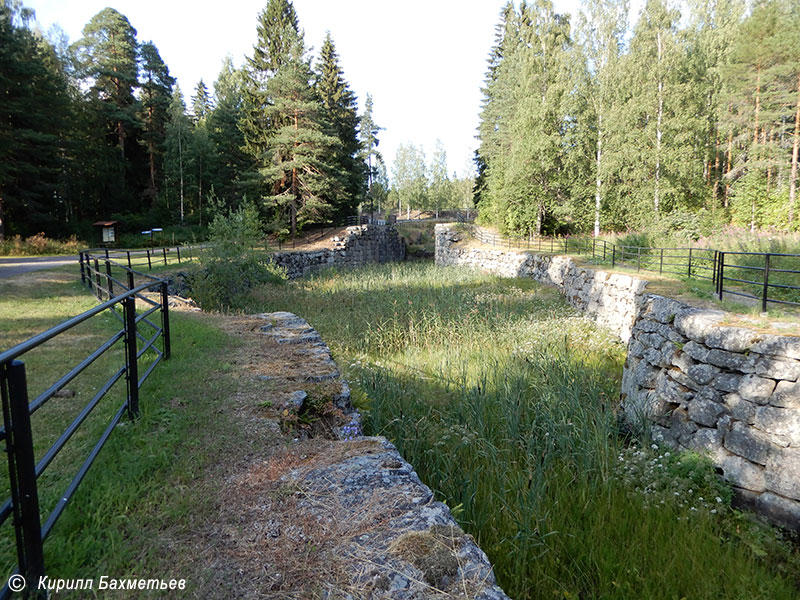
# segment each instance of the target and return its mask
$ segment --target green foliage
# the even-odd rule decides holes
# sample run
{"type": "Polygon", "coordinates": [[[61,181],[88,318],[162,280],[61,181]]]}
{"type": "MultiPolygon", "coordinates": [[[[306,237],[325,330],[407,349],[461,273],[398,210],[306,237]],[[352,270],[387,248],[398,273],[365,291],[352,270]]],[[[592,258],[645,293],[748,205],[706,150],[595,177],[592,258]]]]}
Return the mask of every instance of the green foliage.
{"type": "Polygon", "coordinates": [[[210,246],[204,251],[201,261],[201,268],[192,273],[191,280],[192,297],[206,310],[224,310],[241,308],[244,304],[246,295],[251,288],[268,283],[278,283],[286,280],[285,271],[274,265],[265,249],[258,251],[254,247],[263,244],[263,226],[260,220],[258,208],[252,203],[245,202],[237,209],[224,210],[217,206],[218,212],[209,226],[210,246]]]}
{"type": "Polygon", "coordinates": [[[501,585],[513,598],[759,598],[765,600],[796,597],[793,581],[800,571],[797,551],[777,538],[773,530],[751,533],[729,506],[730,491],[716,479],[707,460],[696,455],[673,456],[649,447],[628,449],[617,435],[615,409],[624,348],[571,310],[553,289],[541,287],[528,280],[503,279],[462,270],[407,263],[324,273],[282,286],[265,286],[250,294],[249,310],[288,310],[302,315],[322,333],[354,386],[353,395],[364,408],[367,432],[388,436],[436,494],[454,508],[459,521],[489,555],[501,585]],[[634,473],[626,473],[627,458],[638,451],[634,473]]]}

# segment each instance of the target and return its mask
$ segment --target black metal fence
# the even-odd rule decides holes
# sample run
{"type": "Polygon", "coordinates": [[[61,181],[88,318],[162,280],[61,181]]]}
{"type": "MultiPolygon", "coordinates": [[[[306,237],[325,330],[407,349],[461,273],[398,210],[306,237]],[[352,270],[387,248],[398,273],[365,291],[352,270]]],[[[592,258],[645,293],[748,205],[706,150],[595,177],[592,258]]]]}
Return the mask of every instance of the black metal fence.
{"type": "Polygon", "coordinates": [[[511,238],[488,232],[478,227],[467,226],[471,234],[482,243],[500,248],[523,249],[544,253],[575,254],[589,256],[597,263],[620,267],[711,281],[714,287],[714,292],[721,301],[726,294],[753,299],[760,302],[762,312],[766,312],[769,303],[793,306],[800,306],[800,254],[745,252],[733,252],[691,247],[656,248],[615,244],[601,239],[580,237],[548,238],[541,237],[511,238]]]}
{"type": "Polygon", "coordinates": [[[170,357],[170,332],[166,282],[137,272],[111,260],[113,252],[106,257],[104,249],[100,258],[90,250],[81,253],[81,279],[101,299],[106,298],[101,304],[21,343],[0,354],[0,392],[2,396],[3,426],[0,430],[0,441],[5,440],[9,471],[10,496],[0,507],[0,526],[12,517],[16,542],[17,566],[13,573],[18,579],[10,580],[0,592],[0,598],[8,598],[16,590],[20,575],[28,582],[27,591],[36,598],[35,587],[45,570],[43,544],[109,437],[126,413],[131,419],[139,413],[139,390],[159,362],[170,357]],[[27,353],[81,324],[108,311],[120,322],[120,328],[75,366],[61,376],[33,400],[29,401],[26,367],[20,359],[27,353]],[[111,390],[123,378],[126,386],[125,400],[117,409],[107,426],[42,524],[37,481],[74,434],[111,390]],[[95,394],[37,462],[34,452],[34,437],[30,417],[102,356],[113,354],[115,348],[119,349],[119,366],[110,378],[100,385],[95,394]],[[139,363],[145,355],[152,361],[143,373],[139,373],[139,363]],[[136,276],[144,277],[146,281],[136,286],[136,276]],[[147,307],[137,313],[137,300],[147,307]],[[161,349],[155,345],[160,338],[161,349]],[[147,326],[147,337],[142,333],[147,326]],[[160,321],[154,315],[160,312],[160,321]]]}
{"type": "Polygon", "coordinates": [[[91,261],[111,261],[117,264],[125,266],[129,269],[146,265],[149,270],[160,264],[165,266],[172,262],[180,263],[182,259],[181,254],[182,249],[184,254],[183,259],[195,257],[196,250],[190,246],[171,246],[171,247],[136,249],[120,249],[98,248],[83,250],[79,254],[82,275],[84,268],[84,263],[91,261]]]}

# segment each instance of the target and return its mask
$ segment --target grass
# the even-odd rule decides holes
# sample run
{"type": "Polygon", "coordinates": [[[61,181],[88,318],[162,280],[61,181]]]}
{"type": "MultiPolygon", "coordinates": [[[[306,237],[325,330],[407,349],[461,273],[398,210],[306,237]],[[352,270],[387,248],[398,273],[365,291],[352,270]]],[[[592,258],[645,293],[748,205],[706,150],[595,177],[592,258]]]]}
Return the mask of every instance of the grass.
{"type": "MultiPolygon", "coordinates": [[[[107,442],[45,544],[45,568],[50,577],[149,576],[176,577],[174,540],[208,516],[215,490],[197,489],[224,454],[238,452],[240,434],[221,404],[236,386],[226,367],[225,356],[236,343],[204,315],[171,313],[172,358],[158,366],[142,388],[140,398],[141,417],[132,422],[125,418],[107,442]]],[[[93,298],[77,283],[74,267],[19,277],[0,282],[0,345],[4,349],[96,304],[93,298]]],[[[97,317],[24,356],[32,398],[117,329],[117,321],[108,315],[97,317]]],[[[104,399],[39,480],[43,521],[124,398],[124,380],[104,399]]],[[[122,347],[118,344],[100,361],[68,385],[74,397],[52,399],[32,417],[37,459],[84,405],[104,378],[123,363],[122,347]]],[[[7,574],[16,562],[12,529],[8,521],[0,531],[2,568],[7,574]]],[[[199,593],[196,581],[190,582],[190,593],[199,593]]],[[[8,485],[4,475],[2,492],[7,495],[8,485]]]]}
{"type": "Polygon", "coordinates": [[[264,285],[251,293],[248,307],[254,311],[288,310],[300,314],[322,333],[355,386],[354,396],[366,410],[366,430],[389,437],[489,555],[502,586],[513,598],[795,598],[800,577],[798,551],[773,530],[756,524],[729,508],[730,491],[714,477],[710,464],[701,457],[675,458],[645,444],[631,448],[618,435],[615,413],[624,348],[573,311],[551,290],[527,280],[508,280],[461,270],[406,263],[343,272],[334,270],[281,286],[264,285]]]}

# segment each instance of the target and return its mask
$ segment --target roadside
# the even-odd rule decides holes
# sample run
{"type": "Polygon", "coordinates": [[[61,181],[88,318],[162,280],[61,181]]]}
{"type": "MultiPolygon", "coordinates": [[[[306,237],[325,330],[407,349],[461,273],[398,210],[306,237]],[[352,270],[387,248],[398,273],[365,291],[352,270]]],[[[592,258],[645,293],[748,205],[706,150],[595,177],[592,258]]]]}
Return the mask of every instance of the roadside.
{"type": "Polygon", "coordinates": [[[21,274],[35,271],[46,270],[65,265],[78,263],[78,256],[40,256],[0,258],[0,278],[6,278],[21,274]]]}

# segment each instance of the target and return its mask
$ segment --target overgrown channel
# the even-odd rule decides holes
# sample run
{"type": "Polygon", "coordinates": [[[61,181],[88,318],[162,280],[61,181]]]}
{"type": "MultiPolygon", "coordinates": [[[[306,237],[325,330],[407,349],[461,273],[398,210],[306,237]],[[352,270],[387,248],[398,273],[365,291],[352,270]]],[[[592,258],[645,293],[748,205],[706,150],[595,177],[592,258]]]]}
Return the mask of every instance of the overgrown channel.
{"type": "Polygon", "coordinates": [[[620,436],[616,410],[624,346],[575,313],[553,290],[528,281],[503,279],[421,263],[404,263],[342,272],[332,271],[286,284],[266,285],[252,291],[246,301],[252,311],[288,310],[303,316],[322,333],[354,387],[354,396],[366,413],[366,433],[384,435],[392,440],[490,557],[502,586],[513,598],[794,598],[800,581],[800,563],[796,546],[775,530],[759,525],[730,508],[730,493],[700,456],[675,456],[635,434],[620,436]]]}

